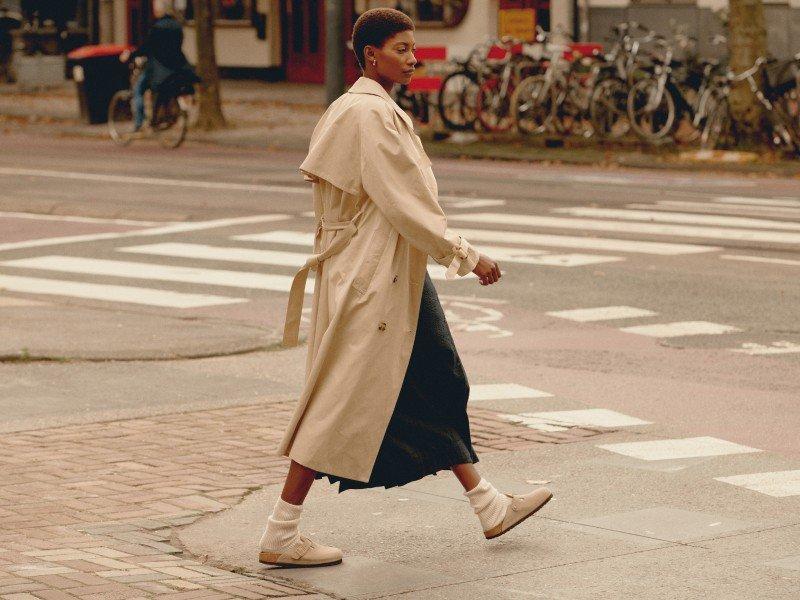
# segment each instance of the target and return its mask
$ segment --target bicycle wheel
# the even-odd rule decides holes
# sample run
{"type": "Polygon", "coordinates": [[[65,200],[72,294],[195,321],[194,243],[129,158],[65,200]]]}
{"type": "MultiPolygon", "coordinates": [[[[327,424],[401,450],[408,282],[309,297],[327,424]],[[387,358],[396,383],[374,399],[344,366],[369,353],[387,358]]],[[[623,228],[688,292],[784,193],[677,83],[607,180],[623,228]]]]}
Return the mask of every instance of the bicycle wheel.
{"type": "Polygon", "coordinates": [[[524,78],[514,91],[511,101],[512,113],[512,118],[518,132],[525,135],[536,135],[541,134],[548,130],[553,117],[553,95],[547,91],[545,78],[539,74],[524,78]]]}
{"type": "Polygon", "coordinates": [[[441,120],[447,128],[456,131],[464,131],[474,129],[477,116],[476,105],[478,85],[474,75],[465,71],[457,71],[444,78],[440,87],[438,95],[438,109],[441,120]]]}
{"type": "Polygon", "coordinates": [[[494,132],[506,131],[512,127],[513,123],[511,112],[511,97],[513,93],[513,84],[509,83],[506,93],[502,92],[502,81],[498,78],[493,78],[485,81],[478,90],[477,114],[479,122],[487,131],[494,132]]]}
{"type": "Polygon", "coordinates": [[[172,97],[163,102],[158,101],[154,110],[155,114],[153,121],[153,132],[163,146],[167,148],[176,148],[181,145],[185,138],[187,130],[188,118],[186,111],[182,109],[177,98],[172,97]]]}
{"type": "Polygon", "coordinates": [[[661,93],[659,98],[658,82],[653,79],[643,79],[635,84],[630,91],[627,100],[627,111],[631,127],[636,134],[642,139],[649,142],[656,142],[664,139],[671,133],[676,121],[675,101],[669,90],[665,88],[661,93]]]}
{"type": "Polygon", "coordinates": [[[132,104],[132,92],[129,90],[122,90],[114,94],[109,104],[108,115],[108,126],[110,135],[113,141],[118,144],[124,146],[129,144],[133,140],[134,126],[134,122],[132,104]]]}
{"type": "Polygon", "coordinates": [[[718,148],[727,146],[730,141],[731,135],[731,121],[728,102],[727,98],[719,98],[712,95],[708,100],[708,105],[706,111],[706,117],[700,137],[701,148],[705,150],[712,150],[718,148]]]}
{"type": "Polygon", "coordinates": [[[630,123],[627,113],[627,99],[628,95],[626,82],[616,79],[605,79],[599,82],[592,93],[589,105],[589,115],[594,131],[600,137],[610,139],[618,139],[627,134],[630,129],[630,123]]]}

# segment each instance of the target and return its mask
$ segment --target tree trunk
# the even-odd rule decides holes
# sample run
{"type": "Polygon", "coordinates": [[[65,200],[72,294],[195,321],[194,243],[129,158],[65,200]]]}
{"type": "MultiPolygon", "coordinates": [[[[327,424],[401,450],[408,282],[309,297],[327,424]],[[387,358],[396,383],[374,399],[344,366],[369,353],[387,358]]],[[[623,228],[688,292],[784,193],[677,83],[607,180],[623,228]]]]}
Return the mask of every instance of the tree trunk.
{"type": "MultiPolygon", "coordinates": [[[[765,20],[762,0],[729,0],[728,35],[728,42],[730,57],[730,67],[737,74],[752,67],[758,57],[766,55],[766,39],[765,20]]],[[[730,97],[731,115],[737,126],[738,131],[752,141],[757,138],[762,126],[762,107],[752,92],[746,80],[733,87],[730,97]]]]}
{"type": "Polygon", "coordinates": [[[226,124],[222,110],[219,81],[219,74],[216,59],[214,28],[214,13],[213,0],[193,0],[196,37],[197,57],[197,73],[202,80],[199,86],[199,115],[197,125],[200,129],[209,130],[224,128],[226,124]]]}

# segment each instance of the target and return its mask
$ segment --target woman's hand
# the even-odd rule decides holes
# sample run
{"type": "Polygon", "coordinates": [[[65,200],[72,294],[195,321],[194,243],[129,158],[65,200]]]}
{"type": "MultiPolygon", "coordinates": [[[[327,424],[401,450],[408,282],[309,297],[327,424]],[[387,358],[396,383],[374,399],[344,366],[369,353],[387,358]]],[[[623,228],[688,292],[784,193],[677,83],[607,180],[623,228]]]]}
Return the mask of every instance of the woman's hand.
{"type": "Polygon", "coordinates": [[[472,272],[476,274],[480,281],[481,285],[489,285],[498,281],[501,276],[501,272],[498,263],[484,254],[480,254],[479,260],[472,272]]]}

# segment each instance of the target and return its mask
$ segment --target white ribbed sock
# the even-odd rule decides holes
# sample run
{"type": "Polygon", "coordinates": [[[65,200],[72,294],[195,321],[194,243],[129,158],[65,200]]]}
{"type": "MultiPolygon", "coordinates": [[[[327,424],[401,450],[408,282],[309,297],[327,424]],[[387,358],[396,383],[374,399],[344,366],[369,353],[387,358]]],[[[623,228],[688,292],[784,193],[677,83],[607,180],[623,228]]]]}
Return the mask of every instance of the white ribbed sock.
{"type": "Polygon", "coordinates": [[[464,494],[468,499],[471,506],[479,518],[484,532],[501,523],[508,507],[512,502],[511,498],[501,493],[489,482],[482,478],[477,486],[471,490],[464,492],[464,494]]]}
{"type": "Polygon", "coordinates": [[[298,537],[298,526],[303,506],[291,504],[279,498],[272,513],[269,518],[265,531],[260,541],[260,549],[263,551],[281,551],[290,545],[298,537]]]}

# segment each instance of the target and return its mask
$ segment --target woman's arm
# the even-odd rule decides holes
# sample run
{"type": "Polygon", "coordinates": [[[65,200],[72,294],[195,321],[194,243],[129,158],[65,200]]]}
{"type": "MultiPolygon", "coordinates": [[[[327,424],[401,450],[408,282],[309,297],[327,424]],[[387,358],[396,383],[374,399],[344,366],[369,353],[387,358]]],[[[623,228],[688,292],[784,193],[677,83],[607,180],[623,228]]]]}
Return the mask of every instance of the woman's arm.
{"type": "Polygon", "coordinates": [[[429,255],[438,263],[448,268],[446,278],[451,279],[469,274],[478,264],[480,255],[462,236],[448,228],[446,218],[433,191],[427,185],[419,162],[421,158],[407,133],[400,130],[404,125],[397,126],[392,107],[370,106],[361,114],[359,135],[361,170],[361,182],[365,192],[384,214],[395,229],[415,247],[429,255]]]}

